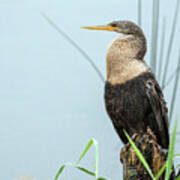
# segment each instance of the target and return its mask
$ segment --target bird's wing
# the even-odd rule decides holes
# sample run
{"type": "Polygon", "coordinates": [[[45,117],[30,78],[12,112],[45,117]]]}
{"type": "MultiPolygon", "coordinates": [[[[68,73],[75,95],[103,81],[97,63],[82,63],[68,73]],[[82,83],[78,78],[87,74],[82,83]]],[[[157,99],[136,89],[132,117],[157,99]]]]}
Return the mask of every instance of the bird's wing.
{"type": "Polygon", "coordinates": [[[160,136],[161,146],[162,144],[163,148],[168,148],[169,143],[168,122],[168,118],[167,111],[166,102],[164,101],[163,94],[159,85],[155,79],[151,79],[147,80],[145,85],[146,87],[146,92],[149,102],[150,105],[154,115],[155,121],[154,123],[156,123],[155,125],[157,128],[157,132],[160,136]]]}

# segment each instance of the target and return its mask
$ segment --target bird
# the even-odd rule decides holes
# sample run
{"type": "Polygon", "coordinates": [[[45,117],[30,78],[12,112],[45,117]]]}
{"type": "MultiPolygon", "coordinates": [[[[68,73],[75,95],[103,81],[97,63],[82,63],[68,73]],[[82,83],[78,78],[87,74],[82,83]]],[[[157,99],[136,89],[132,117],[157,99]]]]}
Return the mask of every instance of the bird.
{"type": "Polygon", "coordinates": [[[83,29],[96,30],[104,30],[122,34],[111,42],[108,48],[106,56],[106,70],[105,93],[104,97],[105,99],[105,106],[108,114],[113,124],[116,131],[123,143],[128,143],[128,139],[124,133],[124,129],[131,137],[134,133],[144,134],[148,127],[152,130],[156,137],[159,145],[164,149],[168,149],[169,143],[169,135],[168,112],[167,106],[161,89],[154,74],[144,59],[147,49],[147,42],[143,30],[133,22],[124,20],[119,21],[114,21],[102,26],[84,26],[83,29]]]}

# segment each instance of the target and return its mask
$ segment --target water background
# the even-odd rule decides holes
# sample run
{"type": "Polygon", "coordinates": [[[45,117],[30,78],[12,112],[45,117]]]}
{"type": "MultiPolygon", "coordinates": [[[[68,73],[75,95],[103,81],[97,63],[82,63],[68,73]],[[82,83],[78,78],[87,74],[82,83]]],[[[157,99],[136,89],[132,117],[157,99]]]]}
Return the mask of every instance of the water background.
{"type": "MultiPolygon", "coordinates": [[[[92,32],[80,29],[81,26],[90,25],[99,25],[108,23],[114,20],[131,20],[137,23],[137,1],[126,0],[114,0],[108,1],[98,0],[68,0],[64,1],[60,0],[0,0],[0,117],[0,169],[1,167],[0,179],[7,180],[11,180],[23,175],[30,175],[34,177],[38,180],[48,180],[52,179],[61,165],[68,161],[75,162],[91,137],[96,138],[99,143],[100,158],[99,163],[99,170],[100,175],[112,180],[119,180],[122,175],[122,170],[119,161],[119,155],[122,144],[119,140],[107,115],[104,106],[104,85],[91,67],[81,54],[52,28],[44,19],[39,12],[44,12],[75,41],[85,50],[94,61],[105,76],[105,56],[108,45],[118,34],[107,32],[92,32]]],[[[148,52],[145,58],[149,65],[150,53],[150,47],[152,0],[143,1],[143,14],[142,26],[148,39],[148,52]]],[[[160,28],[162,25],[162,18],[166,15],[167,23],[166,51],[175,8],[175,0],[170,1],[165,0],[161,1],[160,16],[160,28]]],[[[170,74],[175,70],[179,48],[179,33],[180,25],[178,22],[173,49],[168,74],[170,74]]],[[[94,179],[72,168],[66,168],[61,178],[67,180],[94,179]]],[[[81,164],[90,169],[94,169],[94,150],[92,149],[81,164]]],[[[166,100],[169,107],[173,86],[172,82],[169,87],[164,91],[166,100]]],[[[179,92],[174,112],[174,119],[178,116],[179,102],[179,92]]]]}

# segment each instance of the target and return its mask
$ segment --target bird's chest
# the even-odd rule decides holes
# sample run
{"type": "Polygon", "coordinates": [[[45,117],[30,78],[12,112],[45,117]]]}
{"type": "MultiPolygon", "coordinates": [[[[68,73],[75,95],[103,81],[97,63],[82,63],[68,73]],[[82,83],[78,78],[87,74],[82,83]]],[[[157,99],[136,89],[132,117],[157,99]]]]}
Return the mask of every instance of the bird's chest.
{"type": "Polygon", "coordinates": [[[143,119],[146,112],[147,102],[148,104],[145,90],[144,79],[140,78],[140,80],[138,77],[134,79],[125,83],[117,85],[112,85],[108,83],[106,83],[105,90],[105,102],[107,111],[111,118],[112,119],[126,119],[130,121],[135,121],[138,119],[143,119]]]}

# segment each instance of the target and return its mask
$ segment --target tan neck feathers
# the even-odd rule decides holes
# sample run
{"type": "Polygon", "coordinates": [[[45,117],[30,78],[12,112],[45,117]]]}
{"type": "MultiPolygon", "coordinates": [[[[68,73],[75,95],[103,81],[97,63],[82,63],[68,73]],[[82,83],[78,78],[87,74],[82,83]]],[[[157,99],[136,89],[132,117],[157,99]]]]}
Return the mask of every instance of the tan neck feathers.
{"type": "Polygon", "coordinates": [[[124,83],[136,77],[145,72],[150,71],[149,69],[143,60],[141,60],[137,59],[137,55],[139,52],[140,46],[136,39],[131,35],[127,36],[123,36],[125,37],[115,39],[110,46],[108,50],[106,59],[107,73],[107,81],[114,85],[124,83]]]}

